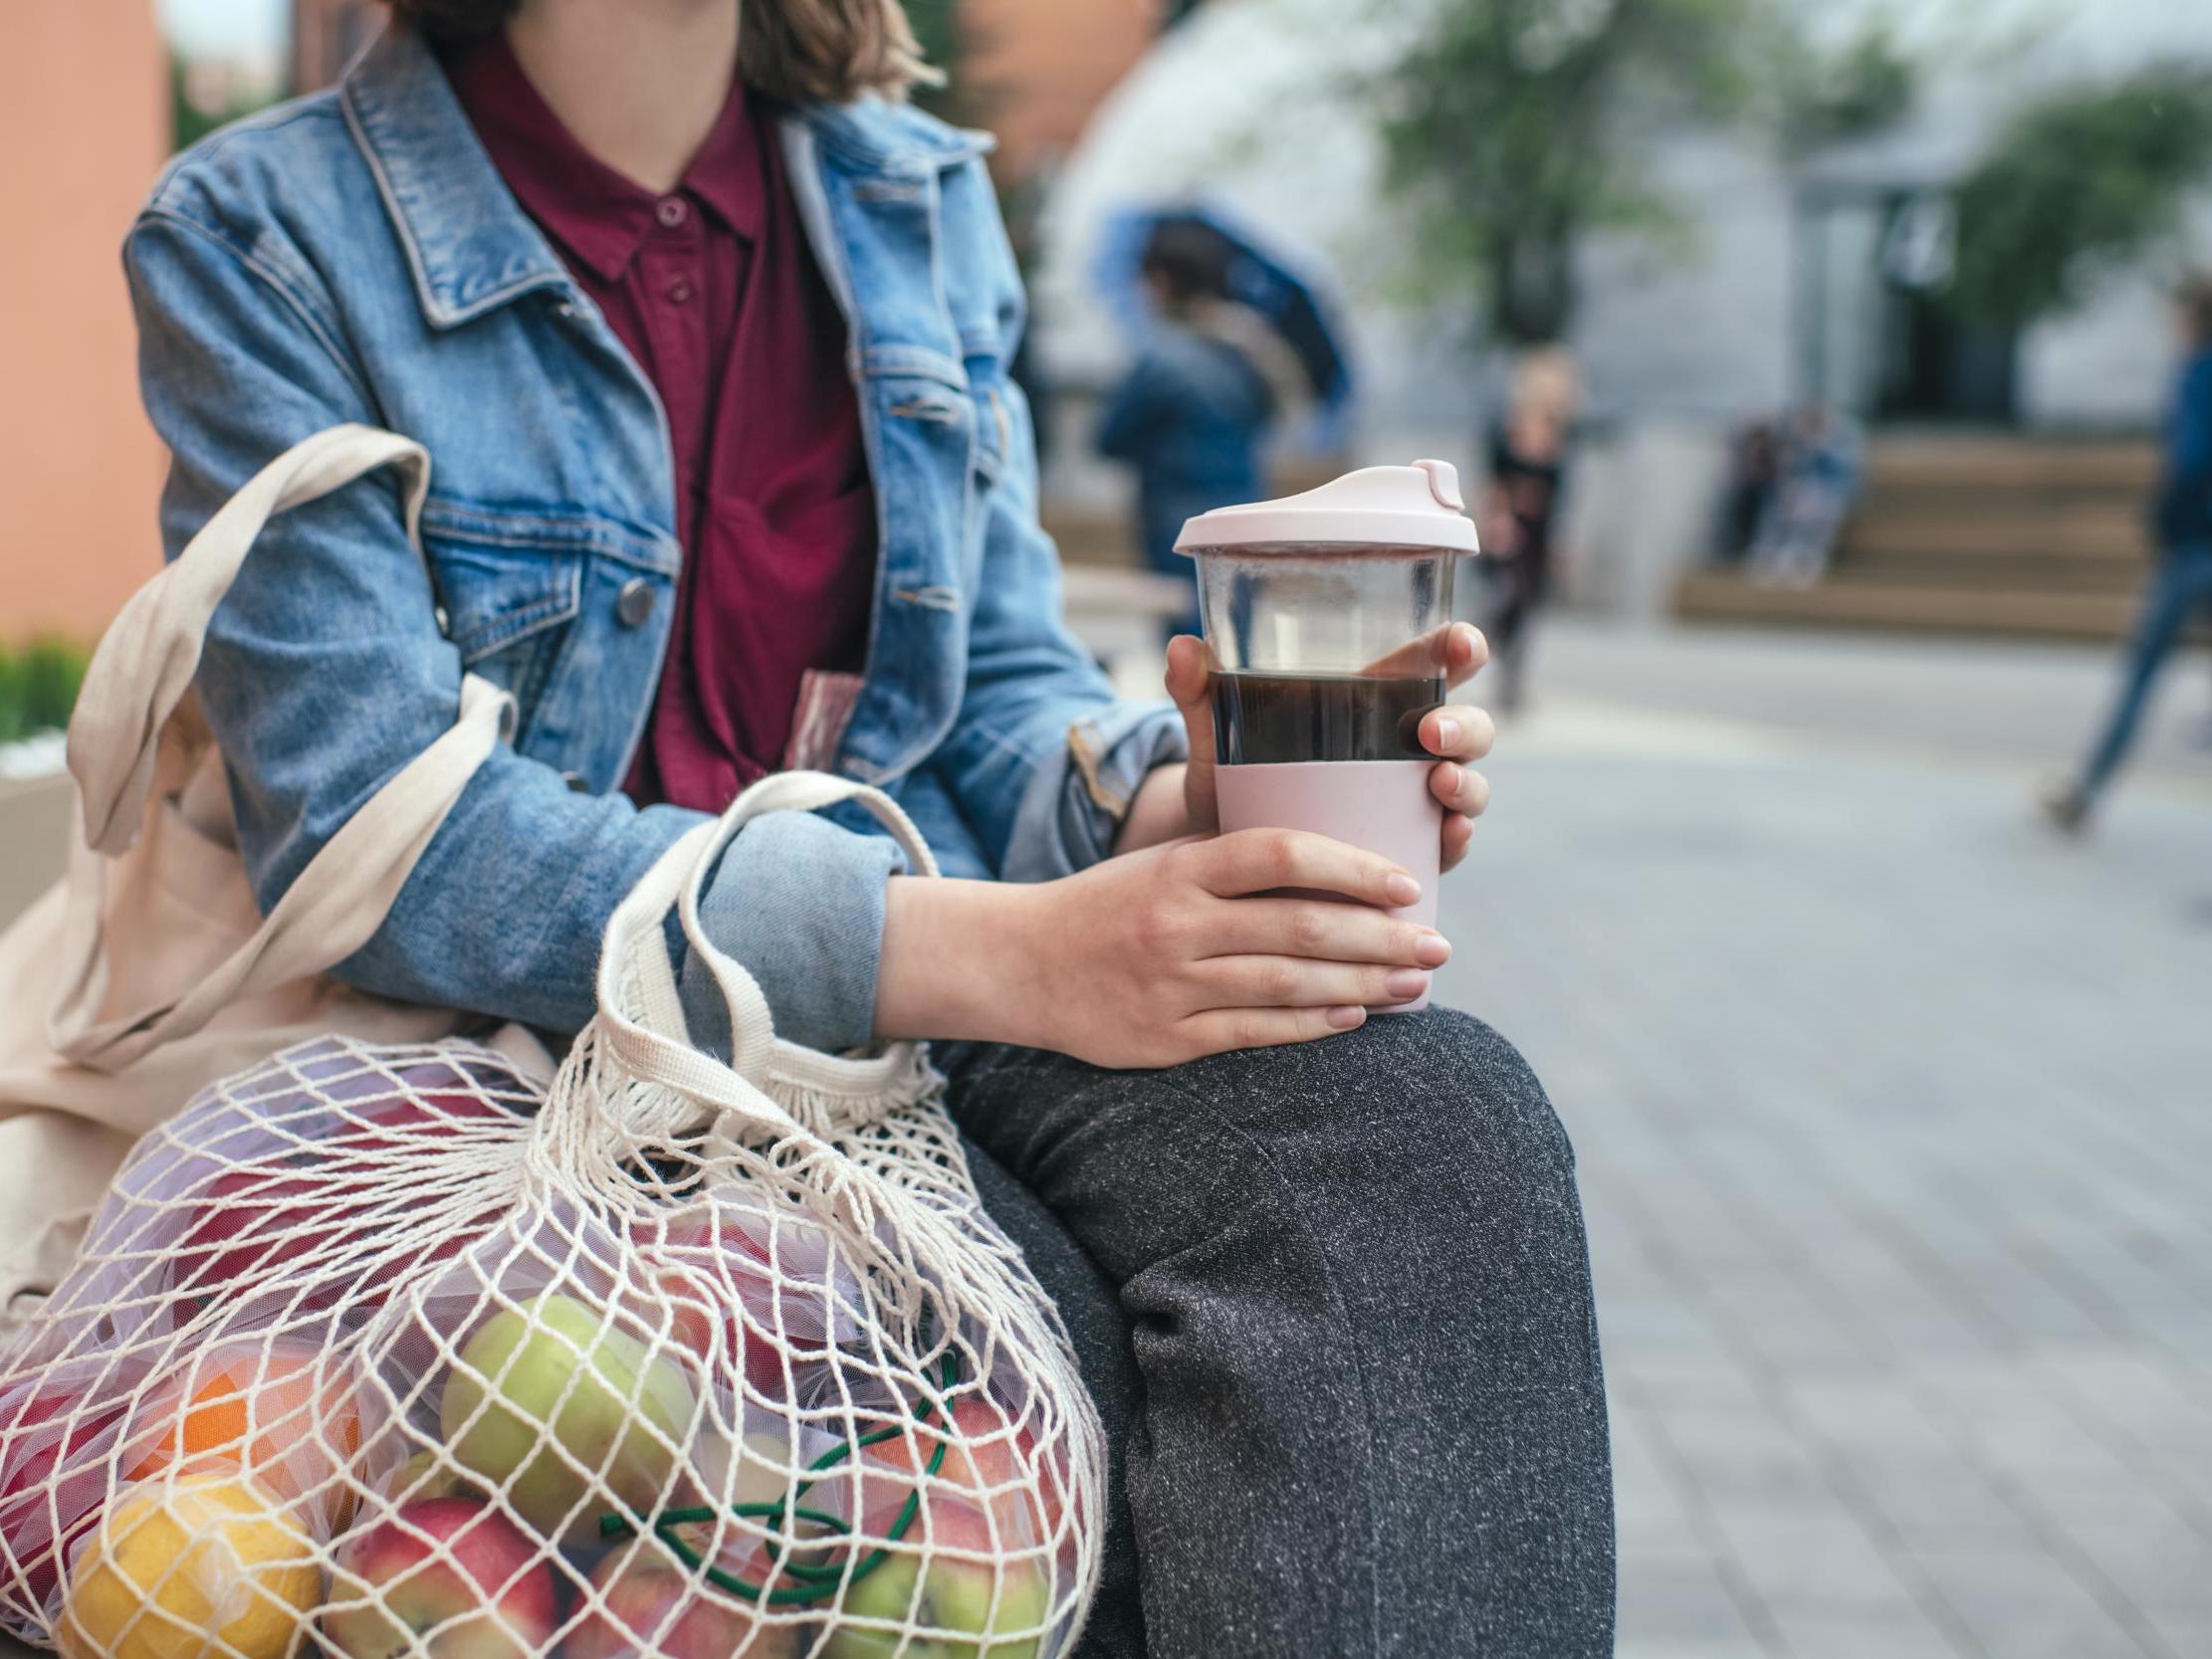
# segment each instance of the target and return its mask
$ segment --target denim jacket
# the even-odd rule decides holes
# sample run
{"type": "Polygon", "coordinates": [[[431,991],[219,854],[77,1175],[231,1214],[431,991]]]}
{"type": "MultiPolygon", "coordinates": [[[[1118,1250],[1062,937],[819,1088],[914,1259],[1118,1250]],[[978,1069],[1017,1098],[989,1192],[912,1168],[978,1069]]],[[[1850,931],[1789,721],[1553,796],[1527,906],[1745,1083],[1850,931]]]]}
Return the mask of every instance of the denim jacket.
{"type": "MultiPolygon", "coordinates": [[[[368,990],[573,1031],[588,1017],[599,934],[620,897],[698,814],[666,805],[639,808],[619,792],[649,717],[680,565],[671,446],[656,393],[497,174],[426,46],[399,29],[375,43],[340,86],[225,130],[178,158],[159,182],[125,243],[148,413],[174,456],[161,514],[169,555],[263,463],[311,432],[343,420],[373,423],[419,439],[434,461],[421,559],[407,543],[392,479],[373,477],[275,522],[214,620],[196,684],[229,768],[240,840],[259,900],[268,907],[363,800],[454,720],[464,668],[504,686],[518,705],[514,736],[483,767],[435,836],[382,928],[338,972],[368,990]]],[[[836,763],[899,799],[952,876],[1042,880],[1100,860],[1143,773],[1183,750],[1172,709],[1120,704],[1060,619],[1056,554],[1037,524],[1034,450],[1024,399],[1005,373],[1022,320],[1023,300],[981,156],[989,140],[874,101],[788,113],[780,139],[815,257],[843,310],[881,523],[867,670],[836,763]]],[[[834,1050],[869,1040],[887,880],[902,857],[861,812],[842,808],[757,821],[722,860],[703,911],[713,937],[759,977],[785,1037],[834,1050]]]]}

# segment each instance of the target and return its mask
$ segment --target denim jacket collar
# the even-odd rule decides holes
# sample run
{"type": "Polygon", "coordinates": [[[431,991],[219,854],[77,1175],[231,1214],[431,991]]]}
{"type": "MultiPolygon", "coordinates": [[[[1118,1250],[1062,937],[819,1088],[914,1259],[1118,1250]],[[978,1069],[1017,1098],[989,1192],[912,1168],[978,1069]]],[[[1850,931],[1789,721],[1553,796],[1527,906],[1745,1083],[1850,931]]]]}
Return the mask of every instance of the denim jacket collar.
{"type": "MultiPolygon", "coordinates": [[[[451,328],[534,290],[571,286],[557,255],[513,197],[481,144],[426,44],[411,29],[387,28],[348,71],[341,88],[342,106],[367,157],[406,255],[424,316],[434,328],[451,328]]],[[[808,105],[786,118],[809,128],[826,160],[855,173],[917,178],[985,153],[993,143],[988,134],[942,127],[878,99],[843,105],[808,105]]]]}

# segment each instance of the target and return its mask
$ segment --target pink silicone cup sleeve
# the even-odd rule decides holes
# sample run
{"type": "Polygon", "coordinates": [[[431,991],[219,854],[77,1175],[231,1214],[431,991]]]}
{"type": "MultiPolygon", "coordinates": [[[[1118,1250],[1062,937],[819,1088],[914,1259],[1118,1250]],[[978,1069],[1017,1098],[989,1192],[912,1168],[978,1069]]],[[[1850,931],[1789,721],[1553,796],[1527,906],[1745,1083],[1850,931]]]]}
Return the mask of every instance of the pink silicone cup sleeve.
{"type": "MultiPolygon", "coordinates": [[[[1432,927],[1436,923],[1442,808],[1430,791],[1428,779],[1435,761],[1413,759],[1380,761],[1323,761],[1219,766],[1216,778],[1220,826],[1223,833],[1257,827],[1291,828],[1322,834],[1392,859],[1406,868],[1423,886],[1422,900],[1392,912],[1432,927]]],[[[1415,1012],[1429,1005],[1427,993],[1413,1001],[1373,1010],[1379,1013],[1415,1012]]]]}

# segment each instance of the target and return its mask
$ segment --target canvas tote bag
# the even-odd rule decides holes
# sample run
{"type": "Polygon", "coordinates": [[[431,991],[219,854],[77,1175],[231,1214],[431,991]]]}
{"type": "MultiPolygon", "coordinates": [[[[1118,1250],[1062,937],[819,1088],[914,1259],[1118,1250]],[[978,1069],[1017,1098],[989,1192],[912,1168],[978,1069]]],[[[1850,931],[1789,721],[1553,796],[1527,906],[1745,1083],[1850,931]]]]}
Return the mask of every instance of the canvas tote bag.
{"type": "MultiPolygon", "coordinates": [[[[0,935],[0,1329],[22,1293],[49,1290],[67,1268],[88,1219],[134,1141],[208,1084],[306,1038],[336,1032],[383,1044],[434,1040],[472,1023],[469,1015],[374,997],[337,983],[327,971],[368,941],[464,787],[507,730],[512,705],[490,682],[465,676],[454,726],[401,769],[321,849],[266,918],[261,913],[237,850],[223,766],[191,692],[208,623],[270,519],[389,465],[401,475],[407,534],[416,547],[430,462],[422,446],[394,434],[351,423],[324,430],[277,458],[227,502],[175,559],[129,600],[96,649],[70,727],[67,753],[84,814],[65,877],[0,935]]],[[[525,1074],[544,1081],[552,1061],[526,1030],[509,1026],[492,1040],[525,1074]]]]}

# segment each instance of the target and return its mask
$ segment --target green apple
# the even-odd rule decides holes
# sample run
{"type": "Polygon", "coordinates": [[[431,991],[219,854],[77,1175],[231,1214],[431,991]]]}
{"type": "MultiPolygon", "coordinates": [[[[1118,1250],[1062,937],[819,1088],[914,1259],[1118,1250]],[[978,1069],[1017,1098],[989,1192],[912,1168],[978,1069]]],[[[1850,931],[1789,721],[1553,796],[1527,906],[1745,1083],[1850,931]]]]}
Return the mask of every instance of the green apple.
{"type": "Polygon", "coordinates": [[[1046,1560],[1034,1553],[1010,1552],[1005,1559],[991,1561],[990,1527],[981,1511],[965,1503],[941,1498],[928,1504],[922,1520],[931,1542],[986,1556],[975,1560],[933,1555],[926,1567],[918,1555],[894,1554],[852,1584],[840,1603],[844,1613],[905,1622],[939,1633],[900,1645],[899,1635],[885,1630],[835,1627],[822,1651],[822,1659],[886,1659],[896,1651],[902,1659],[1035,1659],[1043,1645],[1039,1633],[1052,1606],[1046,1560]],[[915,1596],[917,1576],[923,1576],[919,1597],[915,1596]]]}
{"type": "Polygon", "coordinates": [[[615,1327],[610,1318],[569,1296],[548,1293],[490,1319],[466,1344],[443,1391],[440,1419],[451,1457],[491,1488],[505,1491],[518,1514],[544,1535],[581,1544],[596,1543],[598,1516],[613,1508],[610,1494],[642,1514],[658,1505],[671,1480],[695,1410],[693,1390],[683,1370],[670,1357],[649,1357],[646,1345],[615,1327]]]}
{"type": "Polygon", "coordinates": [[[382,1487],[385,1496],[400,1503],[451,1497],[483,1497],[483,1493],[461,1475],[442,1451],[427,1448],[415,1451],[382,1487]]]}

